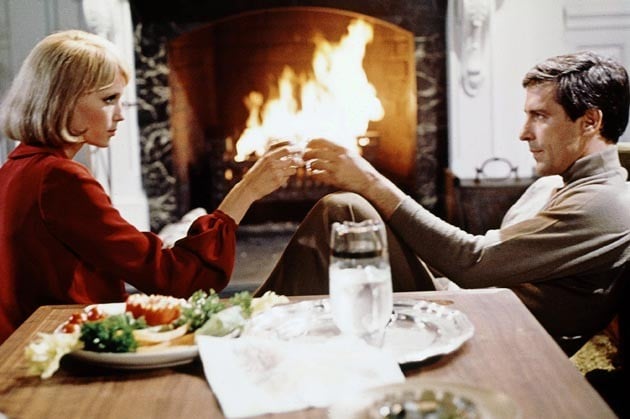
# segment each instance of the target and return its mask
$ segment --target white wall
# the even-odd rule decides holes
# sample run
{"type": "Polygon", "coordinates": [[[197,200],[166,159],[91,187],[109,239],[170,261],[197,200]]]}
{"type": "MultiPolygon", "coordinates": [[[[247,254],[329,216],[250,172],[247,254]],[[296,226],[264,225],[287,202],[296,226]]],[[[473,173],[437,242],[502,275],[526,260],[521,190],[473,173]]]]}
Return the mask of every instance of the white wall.
{"type": "MultiPolygon", "coordinates": [[[[71,27],[79,27],[81,20],[80,0],[0,0],[0,94],[5,92],[13,76],[18,70],[22,62],[30,50],[42,37],[51,32],[59,29],[71,27]]],[[[0,138],[0,163],[5,161],[7,153],[15,144],[0,138]]]]}
{"type": "MultiPolygon", "coordinates": [[[[479,8],[487,4],[485,0],[454,0],[449,3],[449,138],[450,166],[456,175],[465,178],[474,177],[485,160],[492,157],[506,158],[518,168],[518,175],[524,177],[533,175],[534,162],[525,144],[517,139],[524,119],[523,106],[525,95],[520,82],[526,71],[536,63],[550,56],[585,49],[589,49],[618,58],[630,69],[630,0],[505,0],[487,1],[490,12],[485,22],[487,34],[482,53],[482,84],[473,97],[467,93],[462,83],[462,75],[466,70],[465,40],[461,33],[467,33],[462,20],[462,4],[477,4],[479,8]]],[[[486,174],[497,177],[506,173],[505,166],[494,165],[486,174]]],[[[630,133],[626,132],[621,140],[630,140],[630,133]]]]}
{"type": "MultiPolygon", "coordinates": [[[[133,43],[131,21],[127,0],[0,0],[0,32],[0,93],[4,93],[28,53],[38,41],[48,34],[58,30],[76,28],[89,30],[108,38],[117,45],[129,63],[133,74],[133,43]]],[[[141,184],[138,123],[135,107],[125,110],[125,121],[119,125],[118,133],[108,149],[98,149],[94,147],[84,147],[76,159],[89,167],[111,197],[113,205],[119,210],[125,219],[141,230],[148,230],[149,224],[148,203],[141,184]]],[[[9,151],[16,143],[0,137],[0,164],[4,162],[9,151]]],[[[135,104],[135,83],[133,79],[126,89],[124,100],[135,104]]]]}
{"type": "MultiPolygon", "coordinates": [[[[520,85],[522,76],[535,63],[549,56],[582,49],[592,49],[618,58],[630,69],[630,0],[449,0],[448,40],[449,50],[449,141],[450,167],[459,177],[474,177],[484,161],[492,157],[506,158],[518,167],[518,175],[524,177],[533,175],[533,161],[526,147],[518,138],[524,115],[523,110],[524,92],[520,85]],[[464,51],[471,29],[461,17],[464,4],[482,9],[487,6],[488,11],[481,27],[480,84],[473,96],[465,92],[462,80],[466,57],[464,51]]],[[[81,0],[0,0],[0,91],[4,91],[26,54],[41,37],[55,30],[72,27],[85,27],[81,0]]],[[[115,202],[134,219],[139,207],[140,214],[138,225],[145,225],[145,204],[141,189],[139,203],[134,202],[140,176],[136,161],[128,162],[126,158],[111,159],[102,155],[83,156],[87,160],[123,161],[125,165],[115,169],[112,178],[120,181],[118,190],[110,191],[115,202]]],[[[137,147],[132,144],[123,148],[119,142],[112,149],[121,157],[127,150],[137,154],[137,147]]],[[[489,176],[505,175],[505,167],[495,166],[488,169],[489,176]]],[[[0,162],[4,161],[8,145],[0,138],[0,162]]],[[[122,3],[127,0],[91,0],[106,2],[122,3]]],[[[628,130],[621,140],[630,141],[628,130]]],[[[138,135],[130,131],[129,136],[138,135]]]]}

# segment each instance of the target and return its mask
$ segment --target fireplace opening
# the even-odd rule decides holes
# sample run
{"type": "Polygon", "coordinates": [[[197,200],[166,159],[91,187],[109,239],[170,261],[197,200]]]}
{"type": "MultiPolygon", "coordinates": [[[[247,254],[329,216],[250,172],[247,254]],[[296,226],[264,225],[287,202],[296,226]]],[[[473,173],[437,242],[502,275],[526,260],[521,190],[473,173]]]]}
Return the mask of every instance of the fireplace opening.
{"type": "MultiPolygon", "coordinates": [[[[370,121],[364,132],[356,136],[357,147],[374,166],[405,190],[411,193],[417,186],[416,148],[417,138],[417,97],[414,35],[409,31],[379,19],[344,10],[308,7],[289,7],[249,12],[210,22],[172,39],[168,43],[172,152],[180,212],[194,207],[215,208],[229,190],[255,161],[256,157],[253,153],[236,160],[236,139],[241,136],[251,115],[243,100],[254,91],[270,97],[286,67],[299,76],[313,74],[313,57],[317,47],[316,39],[336,44],[346,36],[353,22],[365,22],[373,32],[371,40],[365,44],[362,62],[365,76],[374,89],[383,109],[382,118],[370,121]]],[[[332,191],[328,187],[315,183],[302,170],[286,186],[258,202],[250,209],[243,223],[258,223],[268,221],[299,221],[318,198],[332,191]]],[[[363,96],[354,95],[350,100],[352,115],[365,106],[363,96]]],[[[319,121],[314,126],[323,125],[327,121],[319,121]]]]}
{"type": "MultiPolygon", "coordinates": [[[[181,36],[217,22],[228,22],[242,14],[263,10],[293,8],[298,6],[332,8],[350,13],[348,20],[369,16],[389,23],[393,28],[403,28],[412,34],[414,46],[413,62],[410,68],[417,90],[407,98],[417,106],[417,125],[413,127],[415,143],[410,177],[398,182],[399,176],[395,170],[388,175],[426,208],[440,215],[443,210],[444,170],[447,166],[446,51],[446,35],[445,31],[447,2],[443,0],[401,0],[386,2],[379,0],[267,0],[227,2],[184,0],[177,2],[158,0],[131,0],[134,30],[142,179],[149,203],[151,230],[156,232],[166,225],[178,221],[190,208],[202,206],[211,211],[221,192],[210,178],[222,168],[199,163],[211,153],[220,153],[220,141],[242,129],[247,112],[241,101],[242,97],[232,96],[243,115],[234,118],[233,124],[225,124],[223,105],[214,97],[222,94],[222,87],[211,77],[212,83],[200,84],[198,91],[180,97],[170,84],[178,82],[175,78],[195,80],[195,72],[191,70],[172,69],[171,42],[181,36]],[[184,111],[179,117],[182,122],[173,127],[173,94],[183,109],[192,109],[187,117],[184,111]],[[212,146],[205,138],[216,139],[212,146]]],[[[312,206],[312,202],[293,201],[286,205],[259,203],[272,217],[288,208],[302,208],[303,213],[312,206]]],[[[225,56],[217,43],[217,51],[195,60],[194,53],[184,59],[191,65],[225,56]]],[[[338,40],[346,30],[346,23],[337,25],[332,35],[326,35],[331,41],[338,40]]],[[[389,91],[389,86],[383,91],[371,69],[367,68],[369,79],[377,86],[380,95],[389,91]]],[[[380,38],[378,34],[367,50],[366,63],[380,38]]],[[[389,141],[380,129],[370,128],[381,141],[389,141]]],[[[245,28],[241,35],[253,38],[261,35],[245,28]]],[[[315,22],[325,35],[330,25],[325,22],[315,22]]],[[[310,65],[310,52],[303,55],[304,67],[310,65]]],[[[236,70],[223,61],[222,73],[236,70]]],[[[206,48],[200,40],[198,47],[201,52],[206,48]]],[[[296,59],[291,51],[287,55],[291,61],[296,59]]],[[[199,71],[199,77],[206,77],[205,72],[199,71]]],[[[261,220],[265,212],[258,210],[261,220]]],[[[243,95],[250,91],[243,87],[243,95]]],[[[184,87],[192,84],[186,80],[184,87]]],[[[189,65],[184,62],[179,67],[189,65]]]]}

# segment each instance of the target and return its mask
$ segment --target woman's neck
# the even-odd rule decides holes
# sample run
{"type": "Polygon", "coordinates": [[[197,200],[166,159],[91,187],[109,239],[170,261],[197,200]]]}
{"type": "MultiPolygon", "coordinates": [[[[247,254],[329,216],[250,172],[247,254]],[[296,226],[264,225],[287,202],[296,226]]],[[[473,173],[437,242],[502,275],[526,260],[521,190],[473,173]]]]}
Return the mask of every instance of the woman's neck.
{"type": "Polygon", "coordinates": [[[79,143],[67,143],[63,148],[63,150],[66,155],[69,159],[73,159],[74,157],[80,150],[84,144],[83,142],[79,143]]]}

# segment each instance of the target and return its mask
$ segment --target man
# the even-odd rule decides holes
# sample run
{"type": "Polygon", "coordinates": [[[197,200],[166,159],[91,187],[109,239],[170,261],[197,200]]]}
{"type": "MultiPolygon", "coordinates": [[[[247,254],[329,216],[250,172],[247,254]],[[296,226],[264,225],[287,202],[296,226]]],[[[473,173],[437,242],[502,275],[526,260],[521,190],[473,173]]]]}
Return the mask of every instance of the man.
{"type": "Polygon", "coordinates": [[[627,125],[630,96],[627,71],[618,63],[588,52],[550,58],[532,68],[524,77],[523,86],[526,90],[525,120],[520,139],[528,143],[541,179],[533,184],[508,212],[500,229],[488,231],[485,235],[473,236],[433,215],[399,189],[357,154],[325,140],[312,140],[304,155],[315,179],[363,196],[375,209],[354,194],[333,195],[320,202],[304,220],[269,279],[261,288],[286,293],[327,293],[328,234],[330,223],[338,219],[383,217],[389,228],[394,287],[398,290],[431,288],[417,259],[408,257],[411,252],[462,288],[510,287],[568,353],[574,352],[586,340],[608,323],[616,311],[626,263],[630,258],[630,193],[626,184],[627,172],[620,164],[616,144],[627,125]],[[555,180],[559,180],[558,189],[549,189],[555,180]]]}

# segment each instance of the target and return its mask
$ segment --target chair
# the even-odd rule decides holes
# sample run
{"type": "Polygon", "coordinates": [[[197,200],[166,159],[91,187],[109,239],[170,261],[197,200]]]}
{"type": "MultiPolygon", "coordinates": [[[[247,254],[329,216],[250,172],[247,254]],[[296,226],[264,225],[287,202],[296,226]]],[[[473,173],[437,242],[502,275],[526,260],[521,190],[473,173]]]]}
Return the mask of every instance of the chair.
{"type": "Polygon", "coordinates": [[[611,340],[617,344],[618,352],[617,366],[613,371],[598,370],[594,370],[587,373],[586,377],[589,382],[599,393],[620,418],[630,418],[630,401],[628,397],[628,390],[630,386],[630,303],[630,274],[627,269],[622,285],[622,297],[618,305],[619,309],[617,314],[605,331],[611,336],[611,340]]]}

